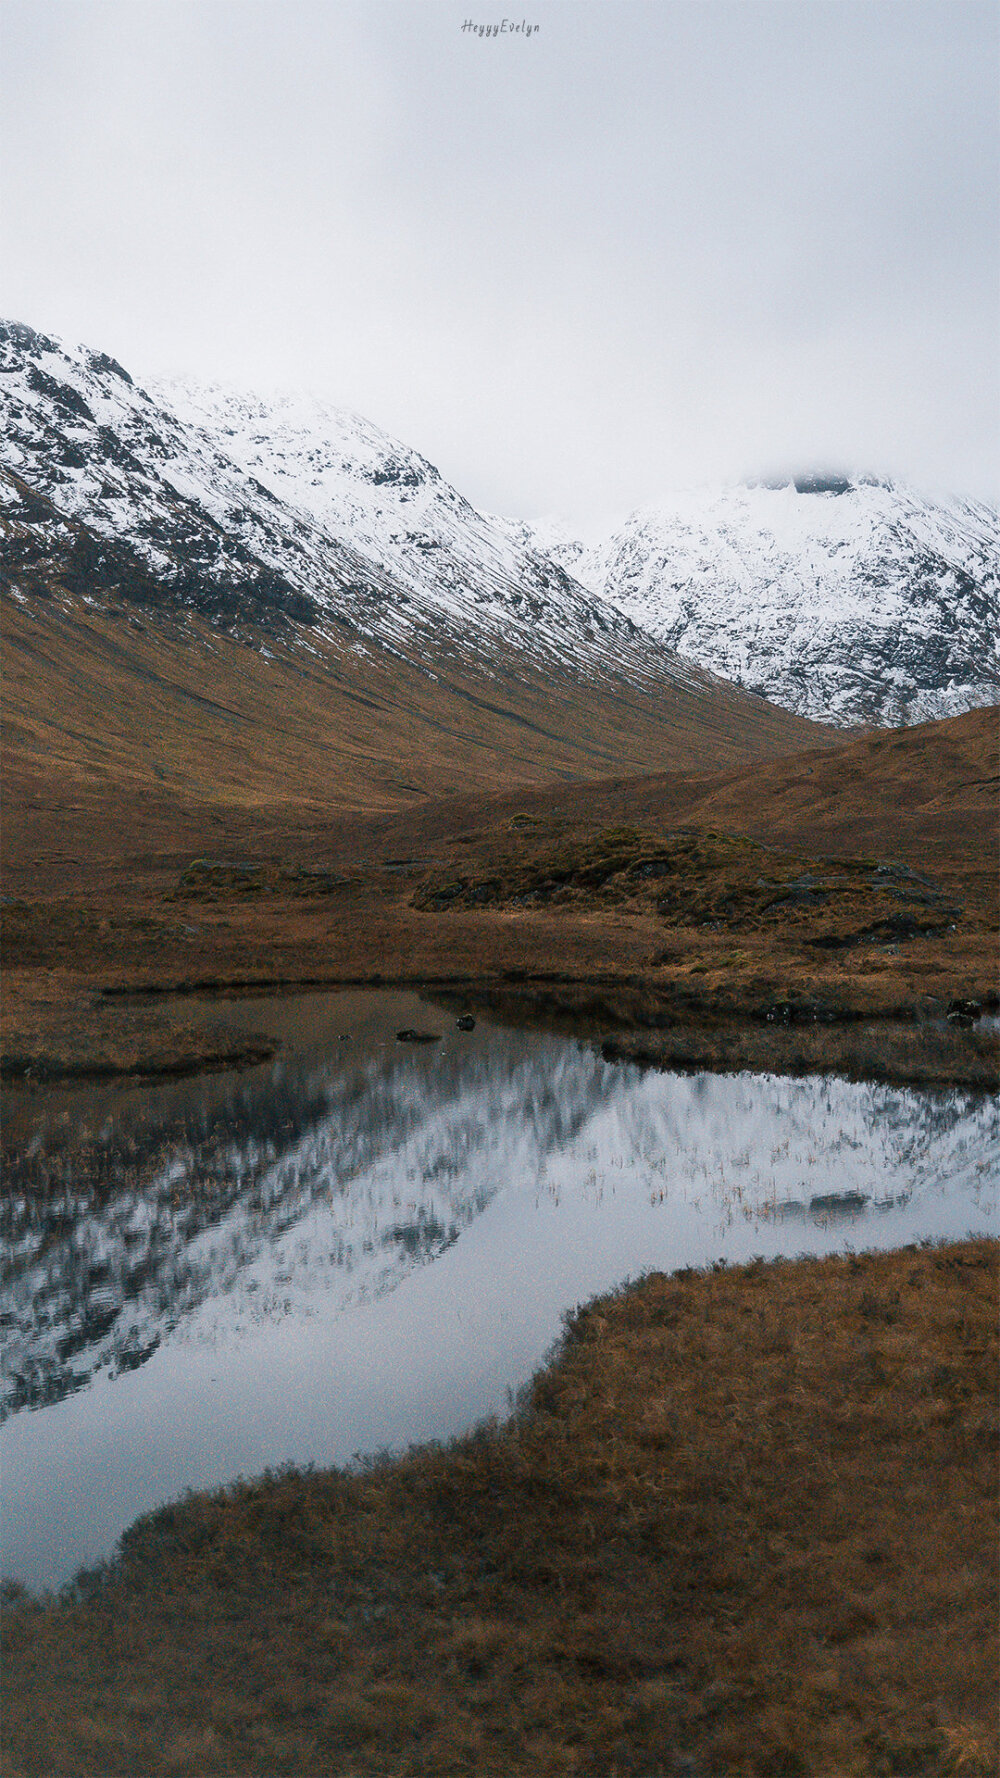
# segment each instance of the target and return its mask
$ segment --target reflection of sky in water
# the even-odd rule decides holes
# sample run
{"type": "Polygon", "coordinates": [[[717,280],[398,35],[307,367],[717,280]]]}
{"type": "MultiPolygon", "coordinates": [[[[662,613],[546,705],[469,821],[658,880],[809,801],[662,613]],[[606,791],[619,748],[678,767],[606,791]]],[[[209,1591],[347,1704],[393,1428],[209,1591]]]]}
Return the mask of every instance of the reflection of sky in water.
{"type": "Polygon", "coordinates": [[[558,1334],[562,1310],[641,1271],[729,1258],[870,1246],[993,1227],[1000,1138],[996,1109],[962,1092],[932,1093],[822,1079],[641,1073],[564,1040],[479,1027],[470,1036],[412,997],[378,995],[250,1004],[243,1020],[258,1029],[285,1030],[290,1046],[275,1067],[158,1089],[12,1095],[6,1124],[9,1270],[4,1286],[7,1398],[15,1410],[4,1431],[5,1572],[51,1581],[107,1551],[122,1527],[158,1501],[284,1461],[346,1461],[355,1453],[451,1433],[506,1404],[558,1334]],[[443,1044],[417,1049],[395,1044],[392,1032],[407,1023],[445,1032],[443,1044]]]}

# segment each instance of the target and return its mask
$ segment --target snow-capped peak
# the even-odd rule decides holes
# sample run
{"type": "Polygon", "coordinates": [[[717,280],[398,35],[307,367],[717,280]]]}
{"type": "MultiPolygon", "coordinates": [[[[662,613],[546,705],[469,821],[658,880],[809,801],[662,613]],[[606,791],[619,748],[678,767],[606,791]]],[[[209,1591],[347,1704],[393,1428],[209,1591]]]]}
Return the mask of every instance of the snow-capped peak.
{"type": "Polygon", "coordinates": [[[996,649],[1000,571],[1000,523],[996,510],[979,501],[927,498],[911,488],[874,477],[800,476],[784,483],[684,489],[634,513],[619,530],[592,549],[552,547],[581,583],[605,598],[670,648],[800,714],[853,723],[899,724],[950,715],[1000,697],[996,649]]]}

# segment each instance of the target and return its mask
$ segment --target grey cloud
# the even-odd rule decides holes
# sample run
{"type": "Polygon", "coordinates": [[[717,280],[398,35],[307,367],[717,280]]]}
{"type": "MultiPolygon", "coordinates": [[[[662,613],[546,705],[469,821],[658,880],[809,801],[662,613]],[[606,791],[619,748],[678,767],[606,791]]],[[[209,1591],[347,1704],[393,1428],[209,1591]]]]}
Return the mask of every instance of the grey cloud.
{"type": "Polygon", "coordinates": [[[531,40],[483,40],[461,33],[462,18],[493,10],[420,0],[7,0],[3,7],[6,198],[3,310],[111,351],[142,374],[178,368],[259,385],[310,386],[405,436],[483,506],[531,515],[559,509],[580,524],[622,511],[670,485],[801,463],[848,463],[974,493],[996,493],[999,386],[996,339],[998,118],[994,88],[998,24],[994,6],[944,0],[543,0],[518,10],[541,26],[531,40]]]}

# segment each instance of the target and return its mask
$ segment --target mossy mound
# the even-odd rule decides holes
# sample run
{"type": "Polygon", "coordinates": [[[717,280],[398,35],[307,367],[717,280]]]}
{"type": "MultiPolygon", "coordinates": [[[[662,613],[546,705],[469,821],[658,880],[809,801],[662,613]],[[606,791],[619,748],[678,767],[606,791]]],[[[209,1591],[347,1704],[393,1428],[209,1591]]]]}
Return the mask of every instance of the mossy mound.
{"type": "Polygon", "coordinates": [[[859,943],[894,944],[915,937],[939,937],[962,916],[938,884],[903,865],[869,858],[838,860],[791,855],[745,837],[690,827],[659,835],[631,827],[613,827],[530,851],[531,829],[510,826],[525,843],[516,853],[507,846],[493,867],[425,878],[413,898],[413,906],[424,911],[487,907],[520,908],[614,904],[656,911],[669,925],[743,931],[775,926],[789,928],[803,943],[833,949],[859,943]]]}
{"type": "Polygon", "coordinates": [[[313,896],[324,895],[346,885],[350,879],[331,871],[283,863],[261,864],[199,858],[186,867],[170,899],[195,900],[229,899],[233,897],[272,895],[313,896]]]}

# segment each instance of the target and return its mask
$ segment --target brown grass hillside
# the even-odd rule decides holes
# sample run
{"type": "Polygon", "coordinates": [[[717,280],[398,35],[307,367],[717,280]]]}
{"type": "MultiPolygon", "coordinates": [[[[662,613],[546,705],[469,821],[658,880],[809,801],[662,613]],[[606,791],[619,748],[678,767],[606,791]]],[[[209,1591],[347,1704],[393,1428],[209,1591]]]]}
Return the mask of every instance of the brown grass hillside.
{"type": "Polygon", "coordinates": [[[365,653],[314,634],[250,646],[192,619],[53,598],[2,602],[5,673],[3,756],[8,870],[47,851],[78,859],[119,856],[210,837],[213,827],[252,834],[273,824],[323,820],[350,810],[389,811],[431,799],[650,770],[716,770],[814,745],[838,745],[842,737],[702,675],[680,684],[665,671],[661,682],[639,689],[611,677],[597,682],[541,671],[521,656],[478,662],[436,654],[432,642],[409,659],[375,647],[365,653]]]}

